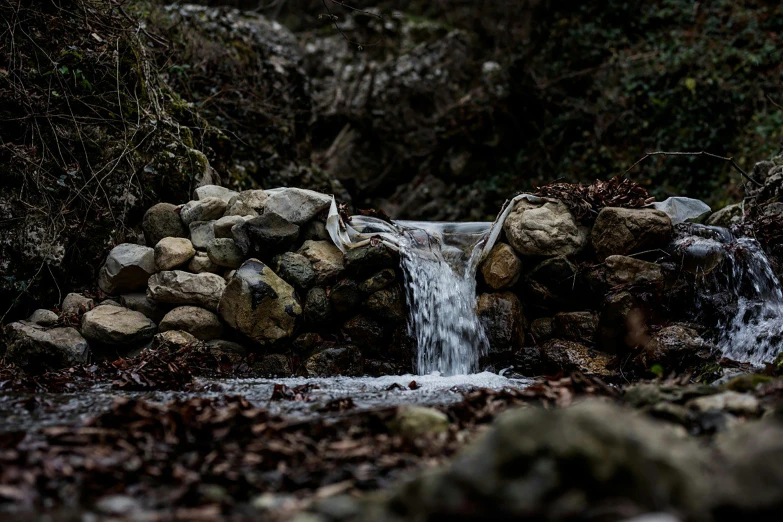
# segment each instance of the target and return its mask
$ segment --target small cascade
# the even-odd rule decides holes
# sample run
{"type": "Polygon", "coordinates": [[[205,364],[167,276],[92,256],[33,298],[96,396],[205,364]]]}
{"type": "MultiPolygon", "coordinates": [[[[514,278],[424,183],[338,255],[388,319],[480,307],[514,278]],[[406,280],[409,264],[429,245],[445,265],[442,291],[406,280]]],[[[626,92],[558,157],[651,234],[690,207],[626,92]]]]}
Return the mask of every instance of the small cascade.
{"type": "Polygon", "coordinates": [[[403,230],[404,239],[401,243],[401,261],[406,280],[410,313],[409,320],[409,332],[416,340],[418,349],[417,369],[420,374],[439,373],[443,375],[460,375],[478,371],[479,357],[486,352],[489,343],[476,313],[476,270],[483,240],[491,223],[442,223],[396,222],[403,230]]]}
{"type": "Polygon", "coordinates": [[[683,268],[696,273],[700,280],[697,292],[697,303],[700,313],[717,317],[716,332],[716,341],[725,356],[734,360],[759,365],[772,361],[783,348],[783,292],[766,256],[755,239],[744,237],[738,238],[725,228],[690,225],[685,235],[676,241],[674,250],[682,256],[683,268]]]}

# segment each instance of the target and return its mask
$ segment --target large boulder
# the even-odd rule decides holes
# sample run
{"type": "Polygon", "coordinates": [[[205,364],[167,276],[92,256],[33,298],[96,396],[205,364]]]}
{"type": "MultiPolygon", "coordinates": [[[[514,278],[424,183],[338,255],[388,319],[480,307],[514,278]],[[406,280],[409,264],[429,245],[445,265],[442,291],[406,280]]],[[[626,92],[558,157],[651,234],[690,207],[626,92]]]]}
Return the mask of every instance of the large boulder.
{"type": "Polygon", "coordinates": [[[510,287],[518,280],[523,264],[510,245],[503,243],[497,243],[488,254],[481,266],[481,272],[485,282],[492,290],[499,290],[510,287]]]}
{"type": "Polygon", "coordinates": [[[516,295],[510,292],[503,292],[499,293],[484,293],[479,296],[477,306],[477,313],[489,341],[489,354],[499,354],[512,352],[522,347],[524,340],[524,315],[522,306],[516,295]]]}
{"type": "Polygon", "coordinates": [[[315,278],[316,284],[323,284],[337,278],[343,270],[344,266],[344,257],[342,252],[330,241],[320,241],[306,240],[298,252],[310,261],[315,274],[315,278]]]}
{"type": "Polygon", "coordinates": [[[186,238],[167,237],[162,239],[155,245],[154,249],[155,263],[158,270],[170,270],[186,263],[194,256],[196,252],[190,240],[186,238]]]}
{"type": "Polygon", "coordinates": [[[121,346],[128,346],[142,344],[150,340],[155,334],[157,329],[155,323],[141,313],[123,307],[110,305],[101,305],[83,315],[81,322],[81,333],[87,339],[104,345],[121,346]]]}
{"type": "Polygon", "coordinates": [[[306,189],[296,188],[284,188],[268,192],[268,198],[264,205],[264,212],[272,212],[278,214],[288,221],[297,225],[302,225],[313,219],[318,214],[328,209],[331,203],[331,197],[325,194],[306,189]]]}
{"type": "Polygon", "coordinates": [[[211,221],[216,220],[223,216],[226,209],[226,201],[217,197],[205,197],[207,198],[187,202],[180,210],[180,216],[183,222],[187,225],[199,221],[211,221]]]}
{"type": "Polygon", "coordinates": [[[164,316],[159,325],[159,331],[163,332],[171,330],[180,330],[188,333],[200,340],[206,341],[219,338],[222,333],[222,325],[218,317],[215,313],[199,307],[191,306],[182,306],[173,309],[164,316]]]}
{"type": "Polygon", "coordinates": [[[272,271],[268,266],[256,259],[251,259],[243,263],[230,280],[220,301],[219,314],[227,324],[263,345],[293,336],[297,318],[302,314],[302,308],[292,287],[272,271]]]}
{"type": "Polygon", "coordinates": [[[166,237],[187,237],[187,229],[183,224],[176,206],[169,203],[157,203],[148,209],[143,217],[142,227],[147,245],[153,247],[162,239],[166,237]]]}
{"type": "Polygon", "coordinates": [[[612,255],[624,255],[662,248],[666,246],[673,236],[673,229],[670,217],[660,210],[646,208],[632,209],[613,207],[605,207],[599,213],[591,233],[592,245],[601,261],[612,255]]]}
{"type": "Polygon", "coordinates": [[[7,338],[7,346],[5,354],[6,361],[17,365],[30,373],[40,373],[89,362],[89,347],[87,342],[75,328],[68,327],[58,328],[48,328],[25,321],[10,323],[6,328],[7,338]]]}
{"type": "Polygon", "coordinates": [[[142,245],[127,243],[113,247],[99,273],[98,283],[101,290],[106,293],[112,295],[134,291],[145,287],[150,276],[156,272],[154,249],[142,245]]]}
{"type": "Polygon", "coordinates": [[[275,255],[285,252],[294,245],[299,235],[299,226],[288,221],[276,213],[269,212],[236,225],[232,229],[233,238],[244,255],[249,256],[259,256],[269,260],[275,255]]]}
{"type": "Polygon", "coordinates": [[[533,203],[523,200],[517,203],[514,210],[508,215],[504,223],[503,228],[510,243],[517,252],[524,256],[566,256],[580,252],[587,243],[587,230],[579,225],[569,209],[562,202],[555,202],[533,203]]]}
{"type": "Polygon", "coordinates": [[[200,306],[209,310],[216,310],[226,285],[225,280],[218,275],[209,273],[192,274],[181,270],[159,272],[149,279],[147,294],[152,300],[162,303],[177,305],[193,305],[200,306]]]}

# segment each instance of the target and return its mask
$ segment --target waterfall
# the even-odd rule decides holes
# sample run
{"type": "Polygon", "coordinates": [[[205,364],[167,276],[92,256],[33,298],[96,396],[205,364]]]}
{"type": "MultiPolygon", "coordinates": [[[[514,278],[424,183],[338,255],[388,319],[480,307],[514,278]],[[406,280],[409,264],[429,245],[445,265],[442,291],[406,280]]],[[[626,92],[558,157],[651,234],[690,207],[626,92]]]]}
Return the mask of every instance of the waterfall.
{"type": "Polygon", "coordinates": [[[717,315],[716,341],[724,356],[737,361],[760,365],[773,360],[783,347],[783,292],[766,256],[756,240],[746,237],[738,238],[724,228],[691,225],[688,229],[688,235],[675,241],[675,249],[682,257],[684,267],[695,272],[700,279],[697,292],[697,304],[702,314],[717,315]]]}

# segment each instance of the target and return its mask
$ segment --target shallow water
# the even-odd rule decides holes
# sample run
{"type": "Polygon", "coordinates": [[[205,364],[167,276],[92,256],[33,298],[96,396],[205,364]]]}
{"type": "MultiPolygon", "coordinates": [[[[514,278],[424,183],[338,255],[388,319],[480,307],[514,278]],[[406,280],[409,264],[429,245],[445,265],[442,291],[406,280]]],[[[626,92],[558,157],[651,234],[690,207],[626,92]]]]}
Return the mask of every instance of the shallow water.
{"type": "Polygon", "coordinates": [[[0,394],[0,432],[27,430],[54,425],[73,424],[106,411],[118,397],[136,398],[162,404],[177,399],[200,397],[216,398],[225,395],[241,395],[256,406],[268,408],[272,413],[296,419],[305,419],[326,415],[317,410],[334,399],[350,397],[356,406],[349,411],[367,410],[404,404],[434,405],[455,403],[462,399],[461,392],[477,388],[501,389],[508,388],[523,388],[533,383],[531,379],[511,379],[487,371],[479,374],[453,376],[427,375],[412,375],[352,378],[346,377],[322,378],[248,379],[200,379],[196,381],[205,390],[196,392],[129,392],[111,389],[110,385],[100,385],[88,390],[70,393],[0,394]],[[307,383],[319,386],[308,393],[310,401],[279,400],[269,401],[275,384],[283,384],[292,388],[307,383]],[[407,388],[414,380],[420,388],[413,390],[407,388]],[[401,385],[403,389],[387,389],[395,384],[401,385]]]}

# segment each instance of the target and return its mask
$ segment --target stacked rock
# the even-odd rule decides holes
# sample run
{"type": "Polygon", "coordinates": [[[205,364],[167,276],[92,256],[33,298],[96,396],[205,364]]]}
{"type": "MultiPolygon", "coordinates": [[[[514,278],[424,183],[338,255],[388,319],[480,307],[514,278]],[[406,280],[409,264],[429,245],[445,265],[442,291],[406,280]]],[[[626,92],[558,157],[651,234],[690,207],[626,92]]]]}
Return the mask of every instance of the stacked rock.
{"type": "Polygon", "coordinates": [[[351,252],[347,259],[329,238],[324,224],[331,196],[298,188],[234,191],[210,184],[196,189],[192,200],[183,205],[157,203],[146,212],[142,225],[145,244],[120,244],[112,249],[99,273],[98,286],[109,298],[98,303],[77,294],[69,294],[63,303],[61,312],[80,327],[49,328],[61,319],[52,311],[40,310],[26,322],[14,323],[8,357],[35,371],[86,362],[89,355],[109,357],[131,353],[149,345],[155,336],[170,332],[183,332],[188,335],[166,335],[168,342],[194,339],[235,360],[254,351],[255,369],[263,374],[352,375],[381,372],[403,353],[392,344],[405,344],[405,305],[398,270],[398,259],[384,247],[371,246],[351,252]],[[45,346],[49,356],[36,358],[34,369],[29,345],[45,346]]]}

